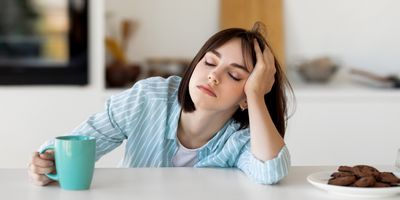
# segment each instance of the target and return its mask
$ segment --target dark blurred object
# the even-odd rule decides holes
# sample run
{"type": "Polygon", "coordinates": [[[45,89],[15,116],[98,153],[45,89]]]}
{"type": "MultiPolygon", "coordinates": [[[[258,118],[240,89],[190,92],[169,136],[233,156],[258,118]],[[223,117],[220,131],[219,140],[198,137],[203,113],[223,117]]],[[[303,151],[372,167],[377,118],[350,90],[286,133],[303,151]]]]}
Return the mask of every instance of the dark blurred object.
{"type": "Polygon", "coordinates": [[[0,85],[86,85],[88,82],[88,71],[89,67],[88,56],[88,16],[89,0],[67,0],[62,3],[53,3],[56,1],[20,0],[0,0],[0,85]]]}
{"type": "Polygon", "coordinates": [[[105,37],[105,41],[107,52],[112,56],[112,61],[106,65],[106,87],[111,88],[115,88],[128,87],[135,83],[141,73],[141,67],[139,64],[128,61],[127,56],[129,42],[132,36],[136,31],[138,27],[138,22],[128,19],[124,19],[121,23],[120,27],[121,37],[121,41],[119,42],[114,38],[110,36],[105,37]]]}
{"type": "Polygon", "coordinates": [[[5,40],[0,40],[0,63],[2,63],[6,61],[7,60],[20,59],[24,59],[28,58],[33,59],[37,58],[41,56],[41,47],[43,42],[39,39],[21,40],[20,38],[4,37],[5,40]]]}
{"type": "Polygon", "coordinates": [[[128,45],[134,33],[137,31],[138,27],[138,22],[130,19],[124,19],[121,23],[121,42],[122,48],[124,52],[127,52],[128,45]]]}
{"type": "Polygon", "coordinates": [[[186,59],[174,58],[151,58],[147,60],[147,64],[149,67],[149,71],[148,76],[151,77],[156,76],[160,76],[166,78],[172,75],[175,75],[182,76],[185,69],[189,66],[190,62],[190,61],[186,59]]]}
{"type": "Polygon", "coordinates": [[[374,81],[380,82],[380,83],[388,85],[390,87],[396,88],[400,88],[400,79],[398,76],[394,75],[382,76],[365,70],[355,69],[351,69],[350,73],[364,77],[374,81]]]}
{"type": "Polygon", "coordinates": [[[329,58],[327,57],[322,57],[324,58],[319,58],[300,64],[297,68],[297,70],[299,74],[303,79],[304,80],[308,82],[312,82],[325,83],[329,81],[337,71],[339,67],[338,65],[329,58]]]}
{"type": "Polygon", "coordinates": [[[0,3],[1,10],[0,15],[0,35],[23,35],[28,34],[32,35],[36,34],[35,31],[35,26],[37,18],[41,16],[35,8],[34,2],[27,0],[1,0],[0,3]]]}
{"type": "Polygon", "coordinates": [[[37,32],[35,25],[40,16],[38,12],[32,4],[32,2],[28,1],[2,0],[0,2],[0,6],[2,10],[0,14],[0,62],[8,61],[14,59],[35,58],[40,57],[41,52],[41,48],[43,41],[38,37],[28,37],[34,35],[35,36],[37,32]]]}
{"type": "Polygon", "coordinates": [[[113,58],[113,62],[107,64],[106,69],[106,86],[111,88],[122,87],[126,87],[134,83],[137,79],[141,72],[141,68],[139,64],[132,63],[128,63],[126,57],[125,53],[122,49],[120,45],[112,38],[106,37],[106,45],[108,52],[110,52],[113,58]]]}
{"type": "Polygon", "coordinates": [[[120,87],[124,87],[128,86],[136,81],[141,72],[141,67],[137,64],[130,64],[128,65],[117,62],[114,62],[106,67],[106,86],[110,88],[120,87]]]}

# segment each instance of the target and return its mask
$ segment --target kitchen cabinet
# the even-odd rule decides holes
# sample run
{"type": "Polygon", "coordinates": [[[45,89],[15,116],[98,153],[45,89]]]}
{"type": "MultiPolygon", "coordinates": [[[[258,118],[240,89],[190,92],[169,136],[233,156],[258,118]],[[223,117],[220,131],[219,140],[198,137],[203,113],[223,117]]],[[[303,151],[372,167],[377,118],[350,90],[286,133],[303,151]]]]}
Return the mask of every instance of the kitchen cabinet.
{"type": "Polygon", "coordinates": [[[220,29],[224,29],[234,27],[239,27],[249,29],[253,26],[254,22],[259,21],[263,22],[266,26],[266,34],[267,40],[269,40],[278,59],[284,67],[285,56],[284,58],[284,41],[283,18],[283,4],[282,0],[253,0],[249,1],[245,0],[220,0],[220,29]]]}

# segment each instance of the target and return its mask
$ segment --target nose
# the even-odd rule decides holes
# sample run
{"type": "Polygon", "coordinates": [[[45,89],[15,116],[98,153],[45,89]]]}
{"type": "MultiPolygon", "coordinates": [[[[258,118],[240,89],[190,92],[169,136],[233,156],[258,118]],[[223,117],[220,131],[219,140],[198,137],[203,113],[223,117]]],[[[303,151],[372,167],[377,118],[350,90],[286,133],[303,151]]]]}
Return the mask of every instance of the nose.
{"type": "Polygon", "coordinates": [[[213,72],[212,72],[208,75],[208,79],[209,83],[210,83],[214,85],[218,85],[219,83],[219,81],[215,73],[213,72]]]}

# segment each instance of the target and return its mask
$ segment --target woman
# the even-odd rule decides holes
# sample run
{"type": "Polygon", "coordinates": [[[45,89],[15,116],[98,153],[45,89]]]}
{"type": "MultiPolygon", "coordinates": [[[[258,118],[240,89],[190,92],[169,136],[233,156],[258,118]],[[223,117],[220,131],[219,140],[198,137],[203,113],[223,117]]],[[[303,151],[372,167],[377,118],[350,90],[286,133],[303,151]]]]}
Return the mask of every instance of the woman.
{"type": "MultiPolygon", "coordinates": [[[[118,146],[126,139],[126,148],[121,167],[237,167],[256,182],[264,184],[274,184],[287,175],[290,164],[290,156],[283,139],[285,131],[286,109],[285,86],[289,86],[277,61],[264,38],[259,31],[260,24],[256,23],[252,31],[236,28],[228,29],[218,32],[209,39],[196,55],[182,78],[175,76],[167,78],[151,78],[140,81],[127,91],[111,97],[107,102],[106,111],[94,115],[74,130],[73,134],[89,135],[96,137],[96,160],[118,146]]],[[[40,155],[36,152],[32,158],[29,169],[30,178],[35,184],[45,185],[51,182],[44,174],[54,171],[54,165],[52,151],[40,155]]],[[[42,145],[41,149],[53,143],[53,139],[42,145]]]]}

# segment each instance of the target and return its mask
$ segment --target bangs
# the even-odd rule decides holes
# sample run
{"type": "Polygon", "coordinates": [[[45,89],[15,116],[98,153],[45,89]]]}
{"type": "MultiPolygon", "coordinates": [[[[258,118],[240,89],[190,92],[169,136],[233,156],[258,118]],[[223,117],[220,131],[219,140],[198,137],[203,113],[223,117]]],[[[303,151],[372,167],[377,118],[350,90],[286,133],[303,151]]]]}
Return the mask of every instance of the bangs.
{"type": "MultiPolygon", "coordinates": [[[[256,55],[253,47],[252,46],[253,42],[249,42],[253,40],[249,40],[245,38],[241,38],[242,50],[242,55],[244,62],[244,64],[247,69],[251,69],[250,65],[251,66],[254,66],[255,64],[256,59],[256,55]]],[[[249,71],[250,73],[250,70],[249,71]]]]}
{"type": "Polygon", "coordinates": [[[240,37],[241,41],[242,49],[242,56],[244,60],[245,67],[250,70],[250,66],[254,66],[257,60],[256,59],[256,53],[254,49],[254,39],[256,39],[259,45],[262,52],[263,52],[267,43],[266,42],[264,38],[259,33],[255,32],[246,32],[245,35],[240,37]]]}

